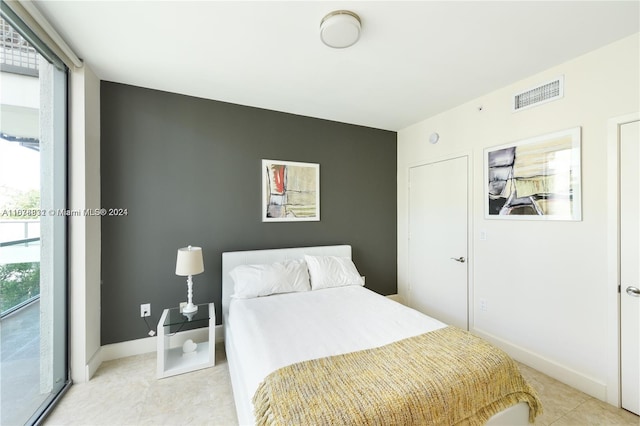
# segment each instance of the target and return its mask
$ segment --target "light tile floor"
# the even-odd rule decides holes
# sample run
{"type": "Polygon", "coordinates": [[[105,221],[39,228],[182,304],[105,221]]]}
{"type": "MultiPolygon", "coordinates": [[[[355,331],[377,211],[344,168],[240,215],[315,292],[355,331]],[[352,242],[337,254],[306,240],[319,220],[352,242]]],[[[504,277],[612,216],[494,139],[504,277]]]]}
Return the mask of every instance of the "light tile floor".
{"type": "Polygon", "coordinates": [[[640,417],[629,412],[609,405],[558,381],[523,364],[519,364],[521,372],[530,385],[535,388],[542,402],[544,413],[536,418],[536,425],[572,426],[603,425],[601,426],[618,425],[640,426],[640,417]]]}
{"type": "MultiPolygon", "coordinates": [[[[208,425],[222,426],[237,425],[237,420],[226,359],[222,345],[218,343],[216,353],[216,365],[212,368],[159,380],[155,378],[156,359],[153,353],[104,362],[92,380],[87,383],[72,386],[51,415],[45,421],[45,425],[208,425]]],[[[538,392],[544,406],[544,413],[536,419],[535,425],[552,425],[556,426],[619,425],[640,426],[640,417],[597,400],[520,363],[522,374],[538,392]]]]}
{"type": "Polygon", "coordinates": [[[158,380],[156,376],[156,354],[152,353],[124,358],[103,363],[89,382],[73,385],[44,423],[48,425],[205,425],[225,426],[237,424],[237,420],[227,364],[222,343],[218,344],[216,350],[216,363],[214,367],[158,380]]]}

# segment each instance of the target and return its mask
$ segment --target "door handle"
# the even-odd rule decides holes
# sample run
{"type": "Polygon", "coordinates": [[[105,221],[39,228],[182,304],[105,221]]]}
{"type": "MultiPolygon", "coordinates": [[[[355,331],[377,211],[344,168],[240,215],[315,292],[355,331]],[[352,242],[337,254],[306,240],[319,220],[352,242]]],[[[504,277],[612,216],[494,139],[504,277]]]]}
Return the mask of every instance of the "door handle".
{"type": "Polygon", "coordinates": [[[466,261],[464,257],[454,258],[452,257],[451,259],[461,263],[464,263],[466,261]]]}
{"type": "Polygon", "coordinates": [[[626,293],[631,296],[636,297],[640,297],[640,289],[630,286],[626,288],[626,293]]]}

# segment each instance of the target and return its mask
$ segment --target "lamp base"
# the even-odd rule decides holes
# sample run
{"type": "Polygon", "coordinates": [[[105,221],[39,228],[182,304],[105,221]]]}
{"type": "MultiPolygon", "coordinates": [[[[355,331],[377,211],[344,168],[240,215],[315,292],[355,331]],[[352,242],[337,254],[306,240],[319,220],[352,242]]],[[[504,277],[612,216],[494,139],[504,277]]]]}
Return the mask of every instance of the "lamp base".
{"type": "Polygon", "coordinates": [[[198,308],[197,306],[192,303],[189,303],[182,308],[182,313],[184,314],[189,313],[193,313],[197,312],[198,308]]]}

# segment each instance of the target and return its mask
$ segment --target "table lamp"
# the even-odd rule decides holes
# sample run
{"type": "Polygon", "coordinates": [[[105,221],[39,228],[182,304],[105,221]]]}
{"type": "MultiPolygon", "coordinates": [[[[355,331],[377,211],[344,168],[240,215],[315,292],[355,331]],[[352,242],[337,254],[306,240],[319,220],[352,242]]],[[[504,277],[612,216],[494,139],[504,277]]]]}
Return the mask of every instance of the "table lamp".
{"type": "Polygon", "coordinates": [[[197,306],[193,304],[192,299],[193,292],[192,289],[192,276],[204,272],[203,256],[201,247],[194,247],[190,246],[178,249],[177,253],[176,270],[176,275],[181,276],[187,276],[188,298],[188,304],[182,308],[182,313],[193,313],[197,311],[197,306]]]}

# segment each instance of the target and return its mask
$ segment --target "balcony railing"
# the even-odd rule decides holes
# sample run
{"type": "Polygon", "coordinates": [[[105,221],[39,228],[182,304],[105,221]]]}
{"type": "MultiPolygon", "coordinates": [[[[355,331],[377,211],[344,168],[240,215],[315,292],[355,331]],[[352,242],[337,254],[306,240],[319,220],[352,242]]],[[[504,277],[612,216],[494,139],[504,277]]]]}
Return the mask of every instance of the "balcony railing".
{"type": "Polygon", "coordinates": [[[36,50],[16,31],[3,19],[0,17],[0,70],[8,72],[33,76],[38,76],[39,60],[39,56],[36,50]]]}
{"type": "Polygon", "coordinates": [[[0,241],[0,319],[39,299],[40,293],[40,251],[39,220],[8,220],[0,222],[0,233],[5,238],[14,238],[10,241],[0,241]]]}

